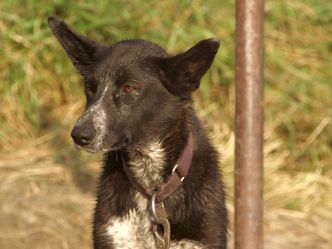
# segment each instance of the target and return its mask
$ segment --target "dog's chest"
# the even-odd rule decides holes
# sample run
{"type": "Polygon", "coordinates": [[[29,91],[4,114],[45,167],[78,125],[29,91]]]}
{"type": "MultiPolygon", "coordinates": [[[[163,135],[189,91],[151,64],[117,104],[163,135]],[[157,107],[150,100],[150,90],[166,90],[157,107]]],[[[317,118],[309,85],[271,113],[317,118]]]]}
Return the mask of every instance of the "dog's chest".
{"type": "MultiPolygon", "coordinates": [[[[106,233],[111,239],[114,248],[121,248],[125,249],[138,248],[146,249],[155,248],[155,241],[152,233],[151,232],[151,222],[147,199],[143,197],[140,193],[135,190],[134,201],[136,208],[131,210],[123,217],[114,217],[110,219],[106,228],[106,233]]],[[[164,164],[165,155],[160,142],[156,141],[148,144],[139,150],[134,150],[130,151],[128,164],[130,172],[140,183],[150,188],[161,182],[160,173],[164,164]]]]}
{"type": "MultiPolygon", "coordinates": [[[[114,217],[109,220],[105,232],[112,242],[114,249],[152,249],[156,248],[155,240],[151,230],[152,225],[151,221],[150,212],[148,206],[148,200],[136,191],[134,201],[136,205],[136,209],[133,209],[127,213],[124,217],[114,217]]],[[[143,184],[150,188],[152,188],[161,183],[161,174],[165,161],[165,154],[159,142],[154,142],[139,151],[133,151],[130,155],[130,159],[129,164],[133,174],[143,184]]],[[[206,248],[196,242],[185,240],[175,242],[171,242],[170,249],[202,249],[206,248]]]]}
{"type": "Polygon", "coordinates": [[[148,249],[155,248],[155,244],[153,236],[151,232],[151,225],[150,220],[147,214],[141,213],[136,210],[131,210],[127,215],[121,218],[114,218],[110,220],[109,224],[106,229],[106,233],[111,239],[114,249],[139,249],[137,248],[148,249]]]}
{"type": "MultiPolygon", "coordinates": [[[[107,236],[111,239],[112,243],[114,249],[157,249],[156,246],[154,237],[151,231],[151,226],[152,226],[149,214],[147,211],[143,213],[138,210],[131,210],[127,215],[121,218],[112,218],[106,228],[106,232],[107,236]]],[[[180,240],[182,241],[170,242],[170,249],[207,249],[199,243],[194,241],[186,240],[180,240]]],[[[139,201],[138,206],[143,207],[147,205],[147,201],[138,192],[136,195],[136,201],[139,201]]]]}

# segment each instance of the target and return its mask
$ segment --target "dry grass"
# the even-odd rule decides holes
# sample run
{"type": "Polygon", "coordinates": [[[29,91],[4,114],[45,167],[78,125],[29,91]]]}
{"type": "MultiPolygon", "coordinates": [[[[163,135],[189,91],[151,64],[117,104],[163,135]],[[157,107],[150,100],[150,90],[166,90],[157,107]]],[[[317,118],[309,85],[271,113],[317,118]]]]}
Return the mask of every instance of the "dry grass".
{"type": "MultiPolygon", "coordinates": [[[[264,240],[266,249],[283,248],[308,248],[327,249],[332,247],[332,200],[331,196],[332,186],[331,176],[323,175],[321,171],[311,172],[290,172],[283,169],[289,157],[289,151],[285,150],[282,142],[268,125],[265,133],[264,166],[264,199],[265,209],[264,222],[265,236],[264,240]]],[[[221,155],[222,161],[221,167],[228,187],[230,200],[228,206],[231,213],[231,222],[234,214],[233,198],[234,150],[234,135],[230,127],[224,124],[211,122],[216,119],[219,114],[217,106],[210,105],[210,109],[200,112],[200,116],[208,122],[207,125],[210,131],[221,155]]],[[[233,237],[232,227],[231,229],[231,241],[233,237]]],[[[230,249],[234,246],[230,243],[230,249]]]]}
{"type": "MultiPolygon", "coordinates": [[[[53,133],[40,137],[26,147],[20,149],[15,153],[1,153],[0,158],[0,176],[3,180],[0,184],[0,225],[2,232],[0,236],[0,248],[51,248],[91,248],[91,227],[94,199],[94,191],[100,158],[90,156],[85,153],[77,152],[68,145],[64,148],[59,148],[55,142],[60,138],[53,133]]],[[[332,245],[332,200],[330,196],[332,189],[332,181],[320,172],[300,173],[293,174],[282,170],[288,155],[287,151],[282,150],[282,144],[271,130],[267,129],[265,139],[265,248],[269,249],[280,248],[306,248],[329,249],[332,245]]],[[[232,190],[233,186],[233,166],[234,136],[230,127],[225,124],[211,122],[219,112],[211,104],[210,109],[200,112],[200,116],[207,122],[207,126],[222,157],[222,168],[227,185],[230,199],[227,205],[233,218],[232,190]]],[[[234,235],[231,226],[230,239],[234,235]]]]}
{"type": "MultiPolygon", "coordinates": [[[[197,98],[199,113],[206,123],[210,133],[222,156],[222,167],[230,198],[229,209],[232,215],[233,164],[234,138],[233,132],[234,102],[233,78],[234,60],[234,1],[150,1],[133,0],[130,5],[123,1],[113,1],[112,6],[105,0],[95,2],[75,1],[28,1],[25,6],[19,1],[0,1],[0,31],[1,37],[0,58],[0,178],[0,248],[9,249],[20,248],[91,248],[91,222],[94,194],[99,157],[76,152],[70,144],[69,131],[83,105],[79,78],[63,51],[52,36],[46,24],[46,16],[56,14],[63,17],[80,31],[102,40],[114,41],[130,37],[140,37],[158,42],[173,51],[182,50],[200,39],[215,36],[221,39],[222,45],[213,67],[205,78],[197,98]]],[[[265,234],[266,248],[332,248],[332,121],[332,25],[332,5],[325,0],[281,1],[274,0],[266,2],[266,67],[265,110],[266,122],[265,145],[265,234]]]]}
{"type": "MultiPolygon", "coordinates": [[[[0,186],[0,204],[1,208],[0,215],[0,225],[1,229],[0,242],[0,248],[41,248],[45,249],[58,248],[91,248],[90,243],[91,218],[93,203],[93,195],[82,188],[76,179],[78,176],[74,169],[69,167],[65,167],[64,163],[59,163],[54,157],[54,152],[50,145],[53,137],[49,136],[38,139],[30,145],[30,149],[19,150],[14,154],[1,154],[0,160],[1,176],[2,180],[0,186]]],[[[85,166],[86,173],[90,173],[90,181],[95,182],[94,174],[96,170],[95,164],[89,164],[85,166]]]]}

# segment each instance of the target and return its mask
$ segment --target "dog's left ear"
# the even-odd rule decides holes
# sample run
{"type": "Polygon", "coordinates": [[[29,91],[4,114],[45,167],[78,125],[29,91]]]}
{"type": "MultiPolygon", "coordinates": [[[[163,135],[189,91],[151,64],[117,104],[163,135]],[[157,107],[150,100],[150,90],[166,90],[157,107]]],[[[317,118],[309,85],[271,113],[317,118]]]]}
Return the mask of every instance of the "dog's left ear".
{"type": "Polygon", "coordinates": [[[164,84],[167,89],[172,93],[178,95],[186,95],[198,89],[200,84],[200,80],[210,67],[216,54],[219,47],[219,41],[215,39],[208,39],[201,41],[191,48],[185,52],[174,56],[173,57],[163,58],[158,61],[159,66],[161,70],[161,77],[164,84]]]}

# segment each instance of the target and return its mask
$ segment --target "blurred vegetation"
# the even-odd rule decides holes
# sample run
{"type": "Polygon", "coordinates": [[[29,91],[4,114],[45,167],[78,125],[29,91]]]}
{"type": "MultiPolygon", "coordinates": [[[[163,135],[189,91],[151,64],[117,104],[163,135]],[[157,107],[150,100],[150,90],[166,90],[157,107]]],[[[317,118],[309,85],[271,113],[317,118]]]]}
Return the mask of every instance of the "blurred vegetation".
{"type": "MultiPolygon", "coordinates": [[[[77,153],[71,144],[70,130],[84,105],[81,79],[47,25],[47,16],[54,15],[61,17],[76,30],[104,43],[110,43],[129,38],[142,38],[158,43],[173,53],[183,51],[202,39],[216,37],[221,40],[221,46],[212,68],[204,78],[200,90],[195,95],[197,108],[222,156],[222,167],[229,195],[232,200],[234,149],[233,121],[234,117],[234,59],[235,1],[202,0],[156,1],[130,0],[71,1],[1,0],[0,5],[0,160],[0,217],[0,248],[90,248],[91,238],[89,234],[93,204],[93,191],[99,163],[90,163],[97,160],[86,153],[77,153]]],[[[332,242],[332,78],[332,5],[330,0],[266,0],[265,47],[265,190],[265,248],[331,248],[332,242]]],[[[234,209],[230,200],[228,204],[231,216],[234,209]]]]}
{"type": "MultiPolygon", "coordinates": [[[[52,36],[46,22],[47,15],[56,15],[63,18],[78,31],[105,43],[111,43],[123,39],[137,37],[154,41],[167,48],[173,53],[186,49],[201,39],[215,36],[221,40],[221,48],[212,69],[205,78],[198,96],[204,106],[210,103],[218,103],[222,116],[219,121],[225,121],[232,125],[233,103],[230,94],[233,90],[234,74],[234,1],[147,1],[136,0],[132,1],[33,1],[1,1],[0,6],[1,57],[0,66],[0,88],[1,100],[0,123],[1,127],[0,148],[7,150],[35,137],[57,125],[63,125],[61,120],[55,113],[63,115],[62,106],[76,101],[82,97],[80,80],[63,51],[52,36]]],[[[266,125],[271,127],[283,141],[290,153],[285,170],[317,170],[328,171],[327,166],[332,164],[332,129],[331,125],[332,109],[332,35],[332,6],[328,0],[282,1],[275,0],[266,2],[266,72],[266,94],[265,101],[266,125]]]]}
{"type": "MultiPolygon", "coordinates": [[[[66,160],[59,151],[69,150],[73,157],[78,157],[70,146],[69,131],[84,104],[81,80],[65,53],[52,35],[47,25],[47,16],[54,15],[61,17],[76,30],[101,42],[110,43],[129,38],[141,38],[151,40],[165,47],[172,53],[183,51],[202,39],[216,37],[221,40],[221,46],[212,68],[204,78],[200,90],[196,95],[199,112],[217,138],[227,137],[228,141],[222,140],[215,142],[219,145],[227,145],[226,141],[231,142],[234,112],[234,34],[235,28],[234,1],[228,0],[220,1],[216,0],[146,1],[139,0],[123,1],[68,1],[2,0],[0,4],[0,32],[1,36],[0,57],[0,152],[6,154],[28,146],[34,146],[31,142],[52,134],[50,143],[59,149],[55,157],[60,164],[66,160]]],[[[322,207],[321,214],[332,219],[332,212],[325,209],[332,207],[331,200],[326,201],[331,189],[332,163],[332,5],[330,0],[271,0],[266,2],[265,45],[265,105],[267,152],[266,162],[267,172],[274,173],[265,180],[272,183],[266,186],[266,199],[273,205],[291,210],[309,211],[317,207],[322,207]],[[312,189],[302,198],[301,194],[308,188],[312,189]],[[290,189],[297,197],[290,197],[290,189]],[[280,201],[281,191],[284,199],[280,201]],[[310,196],[316,196],[309,201],[310,196]]],[[[231,155],[234,148],[229,146],[231,155]]],[[[232,164],[231,156],[228,164],[232,164]]]]}

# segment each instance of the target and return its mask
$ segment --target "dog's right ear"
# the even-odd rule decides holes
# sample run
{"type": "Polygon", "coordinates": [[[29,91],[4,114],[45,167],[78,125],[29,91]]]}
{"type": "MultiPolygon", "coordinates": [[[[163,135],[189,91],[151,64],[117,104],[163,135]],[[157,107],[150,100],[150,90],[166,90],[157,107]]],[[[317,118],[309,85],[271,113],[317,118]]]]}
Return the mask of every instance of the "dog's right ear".
{"type": "Polygon", "coordinates": [[[96,55],[98,50],[101,46],[96,42],[91,40],[86,37],[79,34],[73,31],[68,27],[66,23],[60,20],[55,17],[49,17],[48,22],[49,26],[60,43],[65,50],[68,55],[71,59],[74,65],[80,73],[84,75],[90,72],[92,68],[91,68],[96,59],[96,55]]]}

